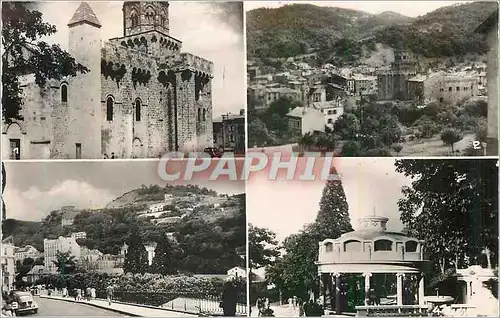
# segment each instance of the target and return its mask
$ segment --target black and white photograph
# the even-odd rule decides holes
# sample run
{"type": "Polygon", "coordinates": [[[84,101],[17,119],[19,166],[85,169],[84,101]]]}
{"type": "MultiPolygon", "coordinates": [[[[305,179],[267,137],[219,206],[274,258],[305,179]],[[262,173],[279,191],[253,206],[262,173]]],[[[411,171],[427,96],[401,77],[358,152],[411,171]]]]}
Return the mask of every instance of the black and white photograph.
{"type": "Polygon", "coordinates": [[[497,317],[498,311],[498,159],[408,159],[378,158],[341,158],[336,160],[332,169],[340,176],[339,180],[320,181],[270,181],[263,177],[247,181],[247,217],[250,224],[248,233],[249,273],[251,316],[297,317],[301,316],[348,317],[356,316],[371,317],[445,316],[450,317],[497,317]],[[273,197],[272,204],[268,202],[267,197],[273,197]]]}
{"type": "Polygon", "coordinates": [[[153,160],[109,161],[55,161],[43,162],[23,161],[4,162],[4,172],[2,236],[2,284],[3,300],[2,317],[8,311],[45,316],[137,316],[141,317],[218,316],[247,316],[245,183],[241,181],[218,181],[198,180],[166,183],[157,174],[158,162],[153,160]]]}
{"type": "Polygon", "coordinates": [[[246,19],[248,138],[248,148],[277,149],[287,153],[316,151],[333,152],[340,157],[432,157],[455,156],[497,156],[498,149],[498,1],[247,1],[245,5],[246,19]]]}
{"type": "Polygon", "coordinates": [[[123,1],[85,2],[56,1],[50,2],[6,2],[2,3],[2,107],[3,112],[2,141],[2,160],[45,159],[107,159],[158,158],[169,152],[205,152],[216,158],[224,152],[245,154],[245,53],[243,27],[243,2],[237,2],[123,1]]]}

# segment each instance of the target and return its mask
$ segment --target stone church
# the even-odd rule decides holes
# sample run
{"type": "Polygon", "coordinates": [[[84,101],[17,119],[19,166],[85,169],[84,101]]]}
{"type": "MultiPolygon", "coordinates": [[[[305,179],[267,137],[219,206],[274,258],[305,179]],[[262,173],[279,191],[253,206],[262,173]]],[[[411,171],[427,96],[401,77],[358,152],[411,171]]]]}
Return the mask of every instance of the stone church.
{"type": "Polygon", "coordinates": [[[189,53],[181,53],[182,41],[169,36],[169,2],[123,2],[123,36],[111,39],[102,46],[100,30],[102,25],[88,3],[82,2],[68,23],[69,33],[69,53],[80,63],[91,70],[87,73],[58,81],[50,80],[46,86],[40,88],[29,75],[22,78],[24,103],[22,113],[25,120],[3,125],[2,148],[4,159],[89,159],[114,158],[157,158],[170,151],[198,151],[213,145],[212,122],[212,62],[189,53]]]}

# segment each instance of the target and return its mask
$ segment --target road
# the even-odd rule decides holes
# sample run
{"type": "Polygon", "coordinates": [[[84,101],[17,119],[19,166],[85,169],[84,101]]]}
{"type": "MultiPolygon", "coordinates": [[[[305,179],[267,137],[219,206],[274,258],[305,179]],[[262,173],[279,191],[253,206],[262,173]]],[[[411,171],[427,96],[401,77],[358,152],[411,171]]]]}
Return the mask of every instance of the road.
{"type": "Polygon", "coordinates": [[[112,316],[118,316],[127,317],[127,316],[110,311],[94,307],[89,305],[58,300],[53,300],[45,298],[35,297],[35,300],[39,306],[38,314],[34,316],[91,316],[95,317],[112,316]]]}

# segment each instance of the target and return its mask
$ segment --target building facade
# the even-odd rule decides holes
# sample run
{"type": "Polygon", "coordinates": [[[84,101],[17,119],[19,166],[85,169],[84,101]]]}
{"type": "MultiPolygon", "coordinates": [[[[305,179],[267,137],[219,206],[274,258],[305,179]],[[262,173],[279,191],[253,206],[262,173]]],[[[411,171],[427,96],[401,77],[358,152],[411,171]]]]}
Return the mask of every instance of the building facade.
{"type": "Polygon", "coordinates": [[[323,113],[324,117],[324,124],[333,130],[334,125],[337,120],[344,112],[344,102],[340,99],[336,99],[338,100],[333,101],[314,103],[313,102],[312,107],[319,110],[323,113]]]}
{"type": "Polygon", "coordinates": [[[1,249],[1,271],[2,287],[2,291],[9,291],[14,288],[15,276],[15,247],[13,243],[12,237],[8,237],[2,240],[1,249]]]}
{"type": "Polygon", "coordinates": [[[60,237],[56,239],[44,239],[44,265],[46,270],[52,273],[56,273],[58,269],[54,263],[57,259],[58,252],[63,253],[69,253],[72,257],[73,255],[77,261],[80,258],[81,252],[80,246],[77,243],[75,238],[69,237],[60,237]]]}
{"type": "Polygon", "coordinates": [[[287,114],[288,122],[289,133],[291,137],[295,137],[299,138],[308,133],[319,132],[325,132],[325,121],[324,117],[323,112],[312,107],[296,107],[287,114]]]}
{"type": "Polygon", "coordinates": [[[14,254],[15,256],[15,261],[22,261],[27,258],[31,258],[34,260],[44,255],[40,252],[34,247],[30,245],[26,245],[26,246],[18,248],[15,248],[14,254]]]}
{"type": "Polygon", "coordinates": [[[181,52],[182,42],[169,35],[169,2],[124,2],[123,7],[123,19],[124,33],[122,37],[113,38],[101,45],[101,24],[88,3],[81,3],[69,23],[69,52],[76,60],[91,71],[58,81],[53,80],[40,89],[31,75],[23,79],[24,120],[5,125],[2,138],[4,159],[88,159],[115,158],[158,158],[168,151],[193,151],[212,145],[212,62],[191,54],[181,52]]]}
{"type": "Polygon", "coordinates": [[[214,121],[213,134],[214,144],[217,148],[233,152],[237,154],[241,154],[245,153],[245,110],[241,109],[238,115],[229,113],[221,116],[221,118],[214,121]]]}

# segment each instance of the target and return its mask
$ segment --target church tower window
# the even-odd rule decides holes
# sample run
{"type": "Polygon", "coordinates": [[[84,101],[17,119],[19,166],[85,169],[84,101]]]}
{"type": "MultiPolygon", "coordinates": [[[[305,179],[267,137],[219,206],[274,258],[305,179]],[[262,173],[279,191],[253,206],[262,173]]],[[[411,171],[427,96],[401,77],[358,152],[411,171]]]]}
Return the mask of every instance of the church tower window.
{"type": "Polygon", "coordinates": [[[108,97],[107,102],[107,109],[106,107],[107,113],[106,111],[107,117],[106,115],[107,121],[113,121],[113,114],[114,102],[112,97],[108,97]]]}
{"type": "Polygon", "coordinates": [[[141,102],[138,98],[135,103],[135,118],[137,122],[141,121],[141,102]]]}
{"type": "Polygon", "coordinates": [[[62,84],[61,87],[61,102],[66,103],[67,103],[68,99],[68,89],[67,84],[62,84]]]}

